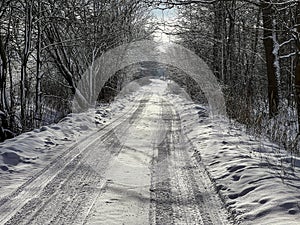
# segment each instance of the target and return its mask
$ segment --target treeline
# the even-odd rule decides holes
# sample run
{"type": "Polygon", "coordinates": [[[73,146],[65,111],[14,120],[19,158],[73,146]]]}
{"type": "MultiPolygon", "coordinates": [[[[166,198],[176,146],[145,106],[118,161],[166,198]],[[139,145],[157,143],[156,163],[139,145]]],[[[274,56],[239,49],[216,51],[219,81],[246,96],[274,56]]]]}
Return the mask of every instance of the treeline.
{"type": "Polygon", "coordinates": [[[295,152],[299,152],[300,116],[300,61],[299,57],[300,47],[300,1],[264,0],[247,0],[181,1],[171,0],[169,1],[148,1],[156,4],[161,8],[171,8],[176,7],[179,13],[180,23],[174,26],[174,34],[180,38],[179,43],[194,51],[209,64],[214,73],[218,78],[223,87],[227,103],[227,110],[230,117],[242,123],[246,124],[249,130],[259,134],[263,133],[282,144],[288,149],[295,152]]]}
{"type": "Polygon", "coordinates": [[[0,7],[0,116],[1,120],[0,131],[0,139],[3,140],[16,134],[30,130],[43,124],[54,122],[69,112],[73,95],[76,90],[76,86],[82,75],[95,59],[109,49],[127,42],[147,38],[151,32],[148,24],[149,10],[146,5],[136,0],[9,0],[0,0],[0,7]]]}

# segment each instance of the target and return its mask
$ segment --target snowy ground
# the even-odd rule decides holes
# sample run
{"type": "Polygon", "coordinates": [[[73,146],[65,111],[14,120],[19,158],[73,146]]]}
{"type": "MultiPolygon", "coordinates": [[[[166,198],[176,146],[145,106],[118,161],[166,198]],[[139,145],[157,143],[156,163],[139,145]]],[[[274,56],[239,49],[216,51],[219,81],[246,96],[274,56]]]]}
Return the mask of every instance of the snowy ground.
{"type": "Polygon", "coordinates": [[[59,155],[62,150],[82,141],[94,133],[100,128],[104,126],[111,121],[113,116],[119,117],[117,116],[125,110],[125,105],[133,99],[136,95],[132,94],[130,96],[124,95],[122,102],[117,100],[113,105],[103,105],[96,109],[92,109],[84,113],[74,114],[70,114],[58,123],[49,126],[45,126],[23,134],[15,138],[0,144],[0,153],[2,157],[0,157],[0,174],[1,178],[0,183],[0,198],[1,198],[9,194],[29,178],[41,170],[50,162],[59,155]]]}
{"type": "Polygon", "coordinates": [[[300,218],[300,162],[298,158],[293,158],[268,141],[257,140],[224,120],[208,117],[205,106],[196,105],[188,99],[185,93],[180,91],[174,84],[159,80],[152,80],[152,84],[142,87],[134,82],[120,94],[120,98],[109,106],[103,106],[85,113],[70,115],[59,123],[24,134],[12,140],[7,141],[0,146],[0,213],[0,224],[39,224],[47,220],[55,224],[148,224],[229,224],[233,221],[227,218],[227,209],[235,224],[299,224],[300,218]],[[70,217],[79,210],[85,213],[77,218],[70,217]],[[172,196],[172,201],[165,203],[166,194],[172,196]],[[86,149],[93,153],[81,153],[86,149]],[[291,159],[294,166],[290,167],[291,159]]]}
{"type": "Polygon", "coordinates": [[[188,102],[179,96],[170,95],[174,104],[178,105],[178,111],[181,116],[185,132],[192,142],[196,149],[209,176],[220,196],[227,208],[241,224],[280,224],[284,225],[291,224],[300,224],[300,158],[291,156],[281,149],[275,144],[267,140],[260,140],[246,134],[241,127],[238,128],[227,121],[223,119],[211,118],[203,116],[203,106],[196,105],[192,102],[188,102]]]}

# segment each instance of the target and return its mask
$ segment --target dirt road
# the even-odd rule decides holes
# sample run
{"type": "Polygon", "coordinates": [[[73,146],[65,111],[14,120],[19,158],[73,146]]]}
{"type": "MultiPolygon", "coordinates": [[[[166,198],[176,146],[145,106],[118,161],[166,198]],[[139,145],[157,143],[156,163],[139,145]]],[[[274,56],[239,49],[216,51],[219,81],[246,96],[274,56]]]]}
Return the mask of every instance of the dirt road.
{"type": "Polygon", "coordinates": [[[180,116],[176,111],[175,106],[170,103],[164,94],[153,92],[147,92],[139,99],[130,110],[88,138],[66,150],[46,167],[11,194],[0,200],[0,224],[110,224],[205,224],[231,224],[227,219],[227,215],[202,166],[200,157],[196,155],[192,144],[183,133],[180,116]]]}

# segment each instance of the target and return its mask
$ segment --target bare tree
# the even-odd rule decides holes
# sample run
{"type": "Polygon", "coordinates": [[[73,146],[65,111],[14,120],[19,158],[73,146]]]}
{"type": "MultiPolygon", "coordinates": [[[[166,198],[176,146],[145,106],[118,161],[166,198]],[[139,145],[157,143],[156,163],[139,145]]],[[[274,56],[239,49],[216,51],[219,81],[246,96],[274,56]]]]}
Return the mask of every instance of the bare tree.
{"type": "Polygon", "coordinates": [[[277,58],[276,54],[278,54],[275,50],[277,43],[277,37],[275,32],[276,28],[276,22],[273,7],[270,0],[261,2],[261,7],[263,20],[264,34],[264,43],[266,62],[267,67],[268,87],[269,109],[269,113],[271,117],[275,116],[278,112],[279,98],[279,94],[278,90],[279,86],[279,75],[280,71],[278,70],[279,62],[277,58]]]}
{"type": "Polygon", "coordinates": [[[28,86],[28,82],[27,67],[29,56],[31,50],[32,26],[32,17],[33,1],[31,0],[26,0],[24,4],[25,16],[24,27],[24,44],[22,56],[21,72],[20,89],[20,93],[21,111],[20,115],[22,127],[22,131],[26,131],[27,125],[27,102],[28,86]]]}
{"type": "Polygon", "coordinates": [[[0,104],[1,128],[14,130],[18,133],[26,131],[47,123],[54,122],[70,111],[70,104],[73,94],[77,91],[76,86],[82,75],[96,59],[109,49],[124,43],[150,37],[146,27],[149,16],[149,8],[142,2],[135,0],[116,0],[112,1],[100,0],[91,0],[85,1],[77,0],[71,1],[55,0],[27,0],[21,1],[1,0],[0,7],[0,104]]]}

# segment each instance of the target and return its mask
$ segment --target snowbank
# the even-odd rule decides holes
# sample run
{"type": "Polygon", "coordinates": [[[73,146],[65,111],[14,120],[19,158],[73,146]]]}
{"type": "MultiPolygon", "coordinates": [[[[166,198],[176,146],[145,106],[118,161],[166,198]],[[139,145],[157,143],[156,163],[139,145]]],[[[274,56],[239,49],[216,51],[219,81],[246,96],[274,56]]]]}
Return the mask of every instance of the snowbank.
{"type": "Polygon", "coordinates": [[[131,104],[136,96],[133,90],[139,90],[139,85],[134,85],[135,89],[128,87],[122,93],[122,98],[116,99],[115,102],[110,105],[107,104],[101,105],[84,113],[73,113],[62,119],[59,123],[41,127],[41,128],[20,135],[12,139],[7,140],[0,144],[0,198],[9,194],[31,177],[40,171],[60,154],[69,147],[81,141],[105,125],[110,120],[130,108],[131,104]]]}
{"type": "Polygon", "coordinates": [[[276,145],[266,140],[258,140],[248,135],[240,128],[234,126],[224,119],[210,118],[206,116],[205,110],[205,106],[200,106],[174,95],[169,95],[181,116],[182,125],[186,134],[194,145],[199,157],[216,189],[223,201],[227,209],[231,212],[237,223],[261,225],[268,224],[280,224],[284,225],[293,224],[299,224],[300,218],[300,158],[293,157],[276,145]]]}

